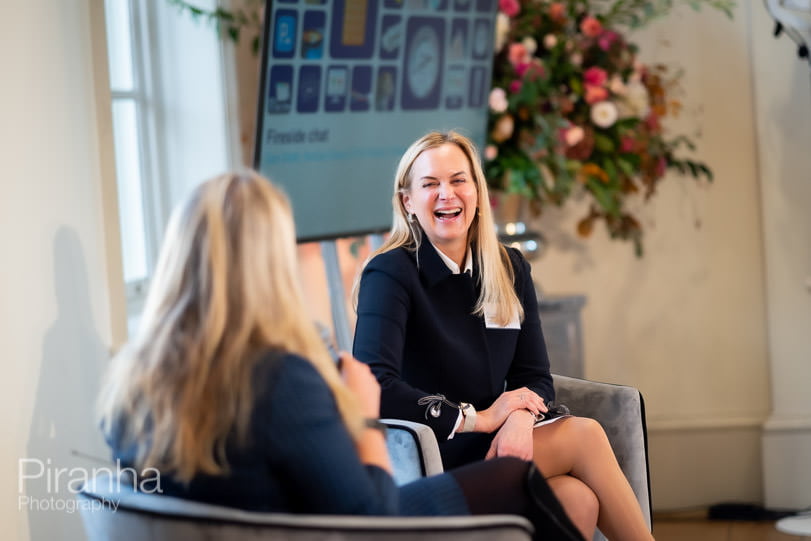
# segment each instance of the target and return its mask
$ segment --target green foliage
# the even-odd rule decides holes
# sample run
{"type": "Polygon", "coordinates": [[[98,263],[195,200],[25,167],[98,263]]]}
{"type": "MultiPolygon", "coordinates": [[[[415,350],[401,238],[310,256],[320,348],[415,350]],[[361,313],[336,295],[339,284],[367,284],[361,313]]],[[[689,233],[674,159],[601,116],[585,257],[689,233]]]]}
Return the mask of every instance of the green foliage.
{"type": "Polygon", "coordinates": [[[251,50],[255,56],[260,51],[263,20],[262,13],[264,5],[264,0],[242,0],[242,7],[231,10],[219,7],[213,10],[204,9],[184,0],[166,0],[169,4],[174,6],[181,12],[186,12],[196,22],[204,21],[215,26],[219,35],[225,39],[229,39],[234,43],[239,43],[240,39],[246,32],[251,34],[251,50]]]}
{"type": "Polygon", "coordinates": [[[592,0],[589,4],[599,13],[607,24],[615,26],[624,26],[630,29],[634,29],[642,27],[655,19],[663,17],[670,13],[677,4],[685,4],[697,11],[706,6],[724,13],[727,17],[732,18],[735,5],[734,0],[605,0],[592,0]]]}

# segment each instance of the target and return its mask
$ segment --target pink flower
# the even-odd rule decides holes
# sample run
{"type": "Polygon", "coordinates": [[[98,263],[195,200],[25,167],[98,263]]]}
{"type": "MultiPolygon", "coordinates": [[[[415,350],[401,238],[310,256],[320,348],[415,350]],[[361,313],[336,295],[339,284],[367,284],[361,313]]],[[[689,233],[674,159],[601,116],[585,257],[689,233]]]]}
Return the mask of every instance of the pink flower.
{"type": "Polygon", "coordinates": [[[552,20],[556,22],[560,22],[565,19],[566,12],[564,4],[560,2],[556,2],[549,5],[549,16],[552,20]]]}
{"type": "Polygon", "coordinates": [[[491,161],[495,159],[498,155],[498,148],[494,145],[487,145],[484,152],[484,156],[487,161],[491,161]]]}
{"type": "Polygon", "coordinates": [[[496,87],[492,89],[489,98],[489,105],[492,110],[497,113],[501,113],[507,110],[508,104],[506,96],[506,92],[501,87],[496,87]]]}
{"type": "Polygon", "coordinates": [[[555,35],[550,33],[545,36],[543,40],[544,46],[547,49],[551,49],[557,45],[558,41],[556,36],[555,35]]]}
{"type": "Polygon", "coordinates": [[[522,86],[522,81],[519,79],[518,79],[511,81],[509,89],[510,93],[516,94],[521,90],[522,86]]]}
{"type": "Polygon", "coordinates": [[[620,151],[624,153],[631,153],[635,152],[636,148],[636,140],[629,136],[622,136],[620,144],[620,151]]]}
{"type": "Polygon", "coordinates": [[[583,128],[579,126],[572,126],[564,131],[563,138],[567,146],[573,146],[577,144],[583,140],[585,134],[583,128]]]}
{"type": "Polygon", "coordinates": [[[516,0],[499,0],[499,7],[501,11],[505,14],[510,17],[515,17],[520,11],[520,3],[516,0]]]}
{"type": "Polygon", "coordinates": [[[585,90],[585,101],[589,104],[594,104],[601,101],[608,99],[608,91],[604,87],[598,86],[586,85],[585,90]]]}
{"type": "Polygon", "coordinates": [[[540,60],[536,58],[531,62],[527,66],[525,77],[527,79],[530,81],[535,81],[544,77],[546,72],[544,67],[540,60]]]}
{"type": "Polygon", "coordinates": [[[583,78],[585,85],[590,86],[602,86],[606,83],[607,79],[607,75],[606,71],[598,67],[594,66],[588,69],[583,73],[583,78]]]}
{"type": "Polygon", "coordinates": [[[515,66],[515,72],[518,77],[523,77],[530,65],[531,64],[527,62],[523,62],[516,65],[515,66]]]}
{"type": "Polygon", "coordinates": [[[528,63],[529,59],[529,55],[525,46],[521,43],[512,43],[509,47],[508,56],[509,60],[513,66],[523,63],[528,63]]]}
{"type": "Polygon", "coordinates": [[[592,38],[599,36],[602,32],[602,26],[600,22],[595,17],[591,16],[587,16],[581,21],[580,28],[581,32],[586,36],[592,38]]]}
{"type": "Polygon", "coordinates": [[[614,31],[606,30],[599,36],[598,41],[598,45],[603,51],[607,51],[611,48],[613,44],[619,40],[620,35],[614,31]]]}

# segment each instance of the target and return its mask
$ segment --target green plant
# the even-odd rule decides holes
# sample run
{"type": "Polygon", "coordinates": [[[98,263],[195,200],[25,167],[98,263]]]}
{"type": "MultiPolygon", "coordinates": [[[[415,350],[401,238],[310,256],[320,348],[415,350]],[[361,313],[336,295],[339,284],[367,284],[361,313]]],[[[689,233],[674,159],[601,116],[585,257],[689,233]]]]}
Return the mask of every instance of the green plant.
{"type": "MultiPolygon", "coordinates": [[[[537,209],[549,204],[561,206],[573,193],[584,192],[592,201],[587,215],[578,222],[578,234],[588,237],[597,221],[604,221],[611,237],[633,242],[637,254],[642,255],[642,226],[626,207],[627,196],[641,192],[645,199],[652,196],[668,168],[697,179],[713,180],[712,170],[705,164],[679,154],[696,147],[691,139],[683,135],[669,137],[661,124],[664,117],[678,114],[681,104],[668,94],[677,86],[681,73],[672,73],[665,65],[645,66],[637,60],[638,49],[624,34],[670,12],[675,0],[573,0],[554,2],[547,0],[500,0],[488,129],[488,143],[485,149],[485,170],[492,189],[525,195],[537,209]]],[[[693,8],[708,5],[731,16],[731,0],[686,0],[693,8]]]]}
{"type": "Polygon", "coordinates": [[[251,40],[251,49],[255,55],[260,51],[263,20],[264,0],[241,0],[238,7],[227,9],[219,6],[214,10],[198,7],[194,3],[183,0],[167,0],[169,4],[174,6],[182,12],[186,12],[196,21],[203,20],[215,26],[219,35],[227,38],[237,44],[240,40],[241,36],[248,32],[251,40]]]}

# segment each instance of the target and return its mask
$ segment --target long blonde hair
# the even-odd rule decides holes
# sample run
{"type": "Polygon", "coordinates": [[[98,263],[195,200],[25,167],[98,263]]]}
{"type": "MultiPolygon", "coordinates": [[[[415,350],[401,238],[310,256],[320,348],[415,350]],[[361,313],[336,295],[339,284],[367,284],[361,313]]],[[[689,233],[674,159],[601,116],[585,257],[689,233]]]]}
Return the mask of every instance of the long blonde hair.
{"type": "Polygon", "coordinates": [[[346,387],[306,311],[299,281],[292,212],[285,196],[266,179],[254,172],[221,175],[198,186],[172,215],[137,336],[114,358],[98,403],[104,428],[109,432],[123,419],[127,441],[137,444],[136,465],[171,472],[178,480],[188,481],[198,472],[218,474],[228,470],[225,452],[227,437],[235,430],[241,442],[247,438],[254,398],[253,377],[258,360],[269,350],[294,353],[309,359],[331,388],[343,418],[354,438],[361,434],[362,420],[358,403],[346,387]]]}
{"type": "MultiPolygon", "coordinates": [[[[366,263],[377,255],[401,247],[418,250],[422,240],[423,233],[419,224],[409,220],[402,196],[411,190],[413,164],[420,154],[427,150],[450,144],[456,145],[467,157],[476,187],[479,209],[468,231],[468,242],[474,249],[473,256],[480,271],[481,289],[473,313],[483,317],[486,305],[495,307],[495,321],[503,325],[507,324],[515,313],[523,320],[523,310],[513,287],[514,271],[505,247],[498,241],[489,200],[489,195],[478,151],[470,139],[455,131],[443,132],[434,131],[426,134],[412,144],[401,157],[395,176],[392,200],[393,218],[390,234],[381,247],[371,254],[366,263]]],[[[355,299],[359,286],[359,277],[355,284],[355,299]]]]}

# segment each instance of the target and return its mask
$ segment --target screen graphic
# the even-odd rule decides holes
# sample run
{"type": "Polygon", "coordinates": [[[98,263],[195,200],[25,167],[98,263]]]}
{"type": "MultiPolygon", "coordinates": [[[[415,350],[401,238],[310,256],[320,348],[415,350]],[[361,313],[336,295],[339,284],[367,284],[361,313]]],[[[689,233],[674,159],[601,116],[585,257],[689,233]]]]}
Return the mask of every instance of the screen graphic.
{"type": "Polygon", "coordinates": [[[391,223],[391,193],[397,161],[410,143],[428,130],[459,130],[481,145],[485,141],[487,96],[492,65],[496,0],[275,0],[267,3],[254,166],[286,191],[293,205],[299,242],[386,231],[391,223]]]}

